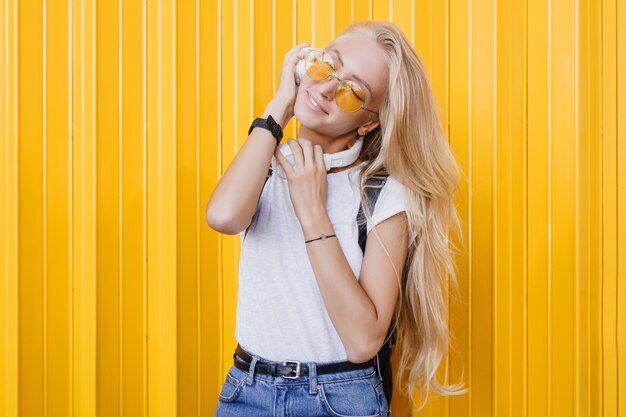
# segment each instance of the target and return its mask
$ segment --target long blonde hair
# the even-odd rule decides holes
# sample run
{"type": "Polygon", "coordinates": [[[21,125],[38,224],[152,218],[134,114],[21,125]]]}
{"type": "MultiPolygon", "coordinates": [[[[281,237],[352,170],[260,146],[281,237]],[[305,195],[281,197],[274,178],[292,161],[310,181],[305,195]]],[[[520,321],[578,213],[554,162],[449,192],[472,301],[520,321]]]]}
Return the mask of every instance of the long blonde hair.
{"type": "Polygon", "coordinates": [[[454,256],[459,251],[448,237],[451,227],[462,242],[462,230],[459,217],[454,204],[454,195],[460,184],[460,172],[440,122],[437,104],[422,62],[400,29],[392,23],[381,21],[355,21],[328,45],[328,49],[345,37],[363,37],[376,43],[386,54],[389,73],[386,96],[379,111],[380,126],[366,134],[360,159],[368,161],[361,170],[361,199],[366,217],[371,220],[371,213],[364,190],[365,179],[385,171],[406,187],[407,220],[417,234],[410,246],[402,274],[398,274],[400,294],[393,320],[397,337],[396,351],[401,350],[396,379],[401,393],[413,400],[414,387],[420,390],[419,411],[427,404],[429,391],[441,395],[458,395],[466,393],[462,382],[452,385],[441,384],[437,379],[436,372],[452,340],[452,335],[447,326],[447,292],[446,273],[458,292],[454,256]]]}

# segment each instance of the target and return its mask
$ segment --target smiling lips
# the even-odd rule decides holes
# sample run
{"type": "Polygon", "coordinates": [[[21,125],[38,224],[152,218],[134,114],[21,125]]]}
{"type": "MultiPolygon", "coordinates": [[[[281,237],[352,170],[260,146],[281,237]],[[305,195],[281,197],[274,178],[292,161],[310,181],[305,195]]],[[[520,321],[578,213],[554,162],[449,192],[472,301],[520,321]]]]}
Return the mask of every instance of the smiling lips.
{"type": "Polygon", "coordinates": [[[312,107],[317,110],[326,114],[328,114],[311,96],[307,91],[307,100],[312,107]]]}

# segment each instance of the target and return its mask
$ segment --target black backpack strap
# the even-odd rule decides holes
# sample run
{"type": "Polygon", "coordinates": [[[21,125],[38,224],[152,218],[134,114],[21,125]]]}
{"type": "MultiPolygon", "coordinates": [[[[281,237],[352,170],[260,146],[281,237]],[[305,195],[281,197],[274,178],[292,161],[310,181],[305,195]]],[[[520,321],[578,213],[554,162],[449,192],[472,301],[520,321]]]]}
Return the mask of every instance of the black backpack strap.
{"type": "MultiPolygon", "coordinates": [[[[267,181],[269,179],[273,172],[272,168],[270,167],[267,174],[266,175],[265,181],[261,190],[261,192],[259,195],[259,200],[264,188],[267,181]]],[[[247,234],[250,226],[247,227],[246,230],[244,234],[244,241],[247,234]]],[[[258,206],[258,201],[257,204],[258,206]]]]}
{"type": "MultiPolygon", "coordinates": [[[[368,206],[373,214],[373,209],[382,189],[386,182],[388,175],[387,173],[380,173],[366,179],[365,186],[364,184],[366,194],[368,199],[368,206]]],[[[367,235],[367,225],[364,214],[362,202],[361,202],[357,216],[357,223],[359,230],[359,237],[358,241],[362,251],[365,255],[365,250],[367,235]]]]}
{"type": "MultiPolygon", "coordinates": [[[[377,360],[378,370],[382,379],[383,389],[388,404],[391,404],[392,393],[393,389],[393,382],[391,364],[391,350],[392,346],[395,342],[395,332],[392,332],[394,322],[392,322],[386,336],[386,341],[377,354],[377,360]]],[[[364,186],[368,201],[368,206],[372,214],[381,191],[387,180],[389,174],[384,171],[367,179],[364,186]]],[[[362,202],[361,202],[357,216],[357,221],[359,237],[358,241],[364,256],[367,237],[367,225],[364,214],[362,202]]]]}

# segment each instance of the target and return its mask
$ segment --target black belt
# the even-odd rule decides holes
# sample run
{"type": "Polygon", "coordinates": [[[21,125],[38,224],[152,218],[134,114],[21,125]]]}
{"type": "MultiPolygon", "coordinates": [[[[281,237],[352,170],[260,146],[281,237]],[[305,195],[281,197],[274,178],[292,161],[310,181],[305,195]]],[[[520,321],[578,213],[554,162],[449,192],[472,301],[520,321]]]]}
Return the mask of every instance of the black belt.
{"type": "MultiPolygon", "coordinates": [[[[273,376],[280,376],[286,379],[297,379],[302,375],[309,375],[309,366],[296,360],[286,360],[282,362],[275,362],[257,361],[254,371],[263,374],[269,374],[273,376]]],[[[316,365],[317,374],[326,374],[366,368],[376,365],[376,357],[375,357],[366,362],[357,364],[349,361],[327,363],[316,365]]],[[[234,355],[234,365],[239,369],[243,371],[248,372],[253,358],[244,350],[238,344],[234,355]],[[237,355],[246,362],[238,361],[237,355]]]]}

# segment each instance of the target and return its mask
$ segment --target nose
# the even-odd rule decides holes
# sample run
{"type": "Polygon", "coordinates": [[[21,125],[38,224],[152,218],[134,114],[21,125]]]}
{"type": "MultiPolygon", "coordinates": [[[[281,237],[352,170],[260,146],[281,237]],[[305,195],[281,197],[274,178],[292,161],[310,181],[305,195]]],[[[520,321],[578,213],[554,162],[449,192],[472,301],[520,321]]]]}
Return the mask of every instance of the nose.
{"type": "Polygon", "coordinates": [[[319,90],[322,97],[327,100],[331,102],[334,97],[335,91],[337,87],[337,84],[339,81],[336,76],[330,75],[329,77],[323,80],[318,81],[319,85],[319,90]]]}

